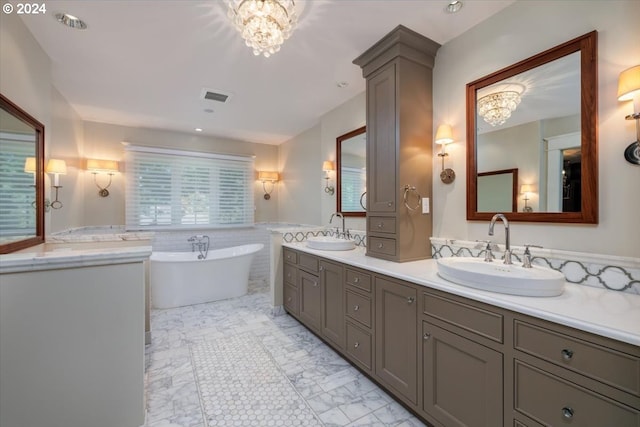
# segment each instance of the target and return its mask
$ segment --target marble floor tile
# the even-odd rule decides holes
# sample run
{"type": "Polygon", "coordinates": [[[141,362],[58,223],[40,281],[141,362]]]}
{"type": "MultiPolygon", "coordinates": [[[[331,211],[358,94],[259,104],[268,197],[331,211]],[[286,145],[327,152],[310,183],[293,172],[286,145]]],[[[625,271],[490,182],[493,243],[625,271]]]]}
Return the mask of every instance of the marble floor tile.
{"type": "Polygon", "coordinates": [[[262,283],[252,283],[248,294],[242,297],[205,304],[151,311],[152,343],[146,347],[145,361],[146,373],[145,382],[147,413],[145,427],[282,426],[305,426],[309,425],[362,427],[367,426],[415,427],[424,425],[296,320],[286,314],[275,316],[269,302],[268,288],[262,283]],[[256,378],[262,372],[270,372],[271,377],[261,376],[275,392],[260,393],[260,401],[246,399],[258,387],[244,376],[251,368],[250,357],[257,357],[262,369],[254,372],[256,378]],[[237,359],[212,362],[206,358],[212,348],[222,352],[223,357],[239,348],[223,347],[224,343],[242,342],[246,347],[237,359]],[[263,349],[253,353],[250,349],[263,349]],[[244,378],[244,386],[238,382],[244,378]]]}

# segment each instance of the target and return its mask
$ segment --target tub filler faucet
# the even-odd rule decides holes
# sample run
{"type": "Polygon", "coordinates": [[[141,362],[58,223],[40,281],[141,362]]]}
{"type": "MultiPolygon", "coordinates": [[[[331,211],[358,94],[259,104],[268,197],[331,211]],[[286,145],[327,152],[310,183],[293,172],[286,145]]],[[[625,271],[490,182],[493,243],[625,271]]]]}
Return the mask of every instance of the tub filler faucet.
{"type": "Polygon", "coordinates": [[[194,235],[187,240],[190,242],[192,247],[192,252],[196,252],[196,247],[199,253],[198,258],[201,260],[206,259],[208,253],[210,241],[209,237],[206,235],[194,235]]]}
{"type": "Polygon", "coordinates": [[[490,224],[488,233],[489,237],[494,235],[494,227],[497,220],[499,219],[503,222],[505,229],[505,243],[504,264],[512,264],[511,257],[510,240],[510,236],[509,223],[506,217],[503,214],[499,213],[493,216],[490,222],[490,224]]]}

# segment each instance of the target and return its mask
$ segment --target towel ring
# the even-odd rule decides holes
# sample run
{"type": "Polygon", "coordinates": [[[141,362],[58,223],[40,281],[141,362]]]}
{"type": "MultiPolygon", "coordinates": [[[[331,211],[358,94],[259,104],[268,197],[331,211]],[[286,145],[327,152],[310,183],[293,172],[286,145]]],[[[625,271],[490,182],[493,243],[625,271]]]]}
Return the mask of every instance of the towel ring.
{"type": "Polygon", "coordinates": [[[363,203],[363,198],[364,198],[366,194],[366,190],[365,193],[364,191],[360,197],[360,205],[365,212],[366,210],[366,208],[363,203]]]}
{"type": "Polygon", "coordinates": [[[417,210],[421,205],[422,196],[416,191],[416,187],[414,186],[406,185],[403,187],[404,191],[403,198],[405,207],[412,211],[413,211],[417,210]],[[415,207],[411,207],[408,202],[408,196],[409,192],[413,192],[416,194],[417,198],[417,203],[415,207]]]}

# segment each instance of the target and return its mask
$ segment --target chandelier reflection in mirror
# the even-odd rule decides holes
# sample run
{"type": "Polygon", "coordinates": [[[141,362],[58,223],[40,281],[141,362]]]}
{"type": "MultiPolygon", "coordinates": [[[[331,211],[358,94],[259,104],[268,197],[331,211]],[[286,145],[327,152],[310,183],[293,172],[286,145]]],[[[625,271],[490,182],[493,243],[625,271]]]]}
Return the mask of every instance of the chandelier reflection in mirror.
{"type": "Polygon", "coordinates": [[[229,9],[228,14],[245,41],[246,45],[252,48],[254,55],[263,55],[267,57],[279,51],[282,44],[293,32],[297,19],[294,0],[228,0],[229,9]]]}
{"type": "Polygon", "coordinates": [[[512,113],[520,103],[520,93],[513,91],[502,91],[486,95],[478,99],[478,114],[483,117],[484,121],[493,126],[504,124],[506,120],[510,118],[512,113]]]}

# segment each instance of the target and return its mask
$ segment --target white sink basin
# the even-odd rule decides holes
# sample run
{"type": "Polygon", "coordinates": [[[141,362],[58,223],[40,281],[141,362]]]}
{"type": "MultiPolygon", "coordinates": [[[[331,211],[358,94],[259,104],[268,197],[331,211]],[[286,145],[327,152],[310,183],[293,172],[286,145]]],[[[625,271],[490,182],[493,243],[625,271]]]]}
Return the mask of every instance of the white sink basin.
{"type": "Polygon", "coordinates": [[[565,278],[562,273],[552,269],[536,266],[529,268],[523,268],[521,264],[505,265],[500,259],[492,262],[485,262],[483,258],[465,257],[447,257],[437,259],[438,273],[442,278],[458,284],[483,290],[513,295],[547,297],[561,295],[564,289],[565,278]]]}
{"type": "Polygon", "coordinates": [[[306,246],[313,249],[335,251],[340,251],[351,250],[355,248],[355,242],[352,240],[340,239],[335,237],[325,236],[320,236],[316,237],[311,237],[306,240],[306,246]]]}

